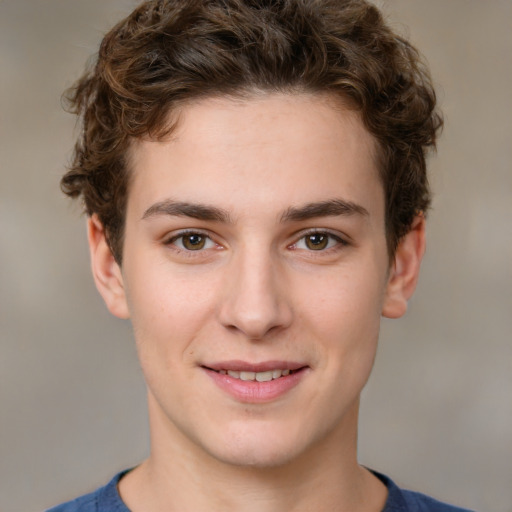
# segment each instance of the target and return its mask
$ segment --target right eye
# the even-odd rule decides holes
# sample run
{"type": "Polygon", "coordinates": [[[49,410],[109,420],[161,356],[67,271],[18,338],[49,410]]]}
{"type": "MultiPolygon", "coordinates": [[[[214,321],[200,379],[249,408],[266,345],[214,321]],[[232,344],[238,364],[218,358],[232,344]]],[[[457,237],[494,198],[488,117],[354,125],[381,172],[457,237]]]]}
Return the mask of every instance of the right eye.
{"type": "Polygon", "coordinates": [[[216,245],[214,241],[205,234],[197,232],[185,232],[177,235],[171,238],[167,243],[176,246],[179,250],[188,251],[199,251],[207,249],[213,249],[216,245]]]}

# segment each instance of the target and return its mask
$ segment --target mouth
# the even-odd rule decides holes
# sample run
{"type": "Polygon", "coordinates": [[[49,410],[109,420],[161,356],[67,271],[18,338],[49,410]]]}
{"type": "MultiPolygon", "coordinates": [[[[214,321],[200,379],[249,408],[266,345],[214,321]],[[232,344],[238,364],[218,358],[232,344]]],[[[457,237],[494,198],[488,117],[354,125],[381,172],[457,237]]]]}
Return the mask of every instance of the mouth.
{"type": "Polygon", "coordinates": [[[205,367],[207,369],[223,375],[227,375],[235,379],[238,379],[244,381],[248,381],[267,382],[285,377],[303,369],[301,368],[296,370],[284,369],[276,369],[265,371],[256,372],[254,371],[248,371],[226,370],[225,369],[217,370],[205,367]]]}
{"type": "Polygon", "coordinates": [[[203,369],[222,390],[238,401],[245,403],[262,403],[274,400],[284,395],[300,383],[308,372],[309,366],[303,364],[278,361],[271,361],[257,364],[253,364],[240,361],[231,361],[214,364],[200,365],[203,369]]]}

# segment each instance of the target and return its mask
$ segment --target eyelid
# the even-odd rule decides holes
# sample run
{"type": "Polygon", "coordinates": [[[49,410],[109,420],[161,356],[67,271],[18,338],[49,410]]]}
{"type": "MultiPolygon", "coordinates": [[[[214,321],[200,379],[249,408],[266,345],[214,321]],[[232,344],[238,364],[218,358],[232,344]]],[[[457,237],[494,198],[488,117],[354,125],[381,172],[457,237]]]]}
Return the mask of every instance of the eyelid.
{"type": "Polygon", "coordinates": [[[192,234],[196,234],[210,238],[211,238],[210,233],[200,228],[187,228],[174,231],[162,237],[165,242],[170,242],[184,236],[192,234]]]}
{"type": "Polygon", "coordinates": [[[318,234],[326,235],[337,242],[335,246],[320,250],[316,251],[309,249],[304,249],[310,252],[319,252],[317,253],[327,252],[333,249],[335,250],[338,245],[343,247],[350,245],[349,238],[337,232],[333,232],[332,230],[325,228],[312,228],[296,233],[294,237],[296,241],[289,245],[290,248],[296,248],[296,245],[302,240],[311,235],[318,234]]]}
{"type": "Polygon", "coordinates": [[[217,249],[222,248],[222,245],[217,242],[211,235],[212,234],[208,232],[199,228],[188,228],[173,232],[163,237],[163,241],[164,245],[168,246],[172,246],[173,250],[182,253],[193,256],[196,252],[198,254],[210,249],[217,249]],[[213,243],[215,247],[211,247],[199,249],[195,251],[179,247],[174,243],[179,239],[191,234],[199,235],[207,239],[213,243]]]}
{"type": "MultiPolygon", "coordinates": [[[[209,231],[198,228],[187,228],[170,233],[163,238],[163,243],[167,246],[173,246],[173,250],[193,256],[196,252],[198,254],[207,250],[224,248],[223,244],[218,242],[215,238],[209,231]],[[175,244],[176,240],[191,234],[196,234],[206,238],[213,243],[216,247],[203,248],[195,251],[181,248],[175,244]]],[[[309,249],[303,249],[309,252],[316,252],[320,253],[335,250],[338,245],[342,247],[350,245],[349,237],[342,234],[326,228],[311,228],[297,232],[293,237],[295,241],[287,245],[290,249],[297,249],[297,244],[306,237],[311,235],[318,234],[326,235],[337,242],[334,246],[324,249],[316,251],[309,249]]]]}

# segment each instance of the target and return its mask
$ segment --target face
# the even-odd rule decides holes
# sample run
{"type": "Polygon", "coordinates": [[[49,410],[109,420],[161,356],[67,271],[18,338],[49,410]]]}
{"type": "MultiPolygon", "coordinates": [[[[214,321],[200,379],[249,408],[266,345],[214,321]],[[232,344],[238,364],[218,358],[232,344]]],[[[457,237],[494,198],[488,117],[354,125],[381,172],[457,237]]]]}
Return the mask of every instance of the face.
{"type": "Polygon", "coordinates": [[[100,290],[114,315],[131,317],[141,363],[148,387],[151,425],[159,438],[193,446],[199,455],[238,465],[272,466],[290,461],[339,433],[355,431],[358,397],[370,373],[376,350],[381,313],[393,315],[393,279],[386,248],[383,189],[377,174],[374,142],[355,113],[344,109],[319,96],[275,94],[242,101],[227,98],[202,100],[183,108],[178,127],[169,141],[140,141],[132,148],[131,163],[133,174],[128,202],[122,269],[111,271],[117,287],[114,294],[100,290]]]}

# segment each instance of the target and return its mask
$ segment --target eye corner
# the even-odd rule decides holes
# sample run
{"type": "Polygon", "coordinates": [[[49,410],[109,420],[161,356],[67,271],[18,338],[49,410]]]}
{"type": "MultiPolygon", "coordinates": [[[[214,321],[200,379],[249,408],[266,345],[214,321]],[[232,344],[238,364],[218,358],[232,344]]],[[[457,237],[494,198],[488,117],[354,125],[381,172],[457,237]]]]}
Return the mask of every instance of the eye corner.
{"type": "Polygon", "coordinates": [[[296,240],[292,243],[287,245],[287,248],[292,251],[303,251],[312,255],[318,256],[336,253],[351,245],[350,239],[339,233],[334,233],[330,230],[326,229],[315,228],[297,233],[294,238],[296,240]]]}
{"type": "Polygon", "coordinates": [[[198,256],[207,251],[216,250],[223,247],[209,233],[199,229],[185,229],[170,233],[161,239],[161,243],[166,247],[174,251],[178,254],[190,256],[198,256]]]}

